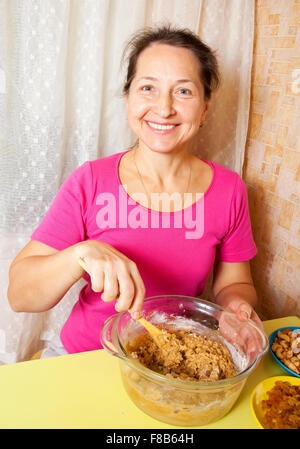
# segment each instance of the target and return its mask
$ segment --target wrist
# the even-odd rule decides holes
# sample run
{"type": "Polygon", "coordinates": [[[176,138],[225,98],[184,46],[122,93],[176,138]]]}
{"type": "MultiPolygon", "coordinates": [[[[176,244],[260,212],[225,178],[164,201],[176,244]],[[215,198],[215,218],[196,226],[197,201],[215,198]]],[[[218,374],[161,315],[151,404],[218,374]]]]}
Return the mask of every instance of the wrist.
{"type": "Polygon", "coordinates": [[[231,308],[231,305],[238,302],[247,304],[254,308],[257,302],[257,296],[255,288],[253,284],[243,283],[235,283],[225,287],[217,294],[215,298],[215,302],[219,305],[225,308],[231,308]]]}
{"type": "Polygon", "coordinates": [[[82,245],[83,243],[86,247],[86,242],[80,242],[80,243],[73,245],[70,247],[66,249],[66,254],[67,258],[66,262],[70,268],[71,275],[74,282],[78,281],[83,275],[86,271],[79,265],[78,260],[81,256],[82,258],[84,253],[82,245]]]}

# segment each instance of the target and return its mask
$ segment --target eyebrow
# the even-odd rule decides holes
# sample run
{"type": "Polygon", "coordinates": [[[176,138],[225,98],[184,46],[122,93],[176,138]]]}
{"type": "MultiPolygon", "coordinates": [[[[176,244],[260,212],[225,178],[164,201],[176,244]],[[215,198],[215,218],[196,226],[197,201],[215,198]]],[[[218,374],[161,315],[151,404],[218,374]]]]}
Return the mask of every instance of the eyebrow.
{"type": "MultiPolygon", "coordinates": [[[[148,76],[147,77],[143,77],[139,78],[139,80],[143,80],[143,79],[145,80],[158,81],[158,79],[154,77],[148,76]]],[[[176,83],[186,83],[188,82],[193,83],[193,81],[189,79],[179,79],[174,82],[176,83]]]]}

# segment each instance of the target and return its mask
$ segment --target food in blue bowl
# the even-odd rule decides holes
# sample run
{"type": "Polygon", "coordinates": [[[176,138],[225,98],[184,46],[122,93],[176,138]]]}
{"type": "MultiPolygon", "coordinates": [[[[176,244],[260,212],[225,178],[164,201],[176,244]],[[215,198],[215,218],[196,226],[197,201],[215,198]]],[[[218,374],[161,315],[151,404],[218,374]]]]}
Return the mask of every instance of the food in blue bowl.
{"type": "Polygon", "coordinates": [[[296,377],[300,377],[300,328],[295,326],[290,326],[277,329],[270,335],[269,340],[269,345],[271,354],[276,362],[286,371],[296,377]]]}

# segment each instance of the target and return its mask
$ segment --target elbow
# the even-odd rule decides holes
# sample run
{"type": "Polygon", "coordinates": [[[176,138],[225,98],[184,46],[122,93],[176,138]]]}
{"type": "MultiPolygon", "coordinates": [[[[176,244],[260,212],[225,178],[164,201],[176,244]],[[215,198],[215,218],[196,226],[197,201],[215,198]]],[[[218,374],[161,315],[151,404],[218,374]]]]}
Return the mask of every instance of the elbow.
{"type": "Polygon", "coordinates": [[[11,308],[14,312],[25,312],[27,311],[26,308],[23,303],[22,298],[20,301],[20,294],[19,294],[16,292],[15,292],[13,287],[10,282],[7,291],[7,296],[8,302],[11,308]]]}
{"type": "Polygon", "coordinates": [[[7,296],[8,302],[11,308],[14,312],[20,312],[23,310],[21,310],[19,302],[16,299],[14,294],[13,294],[11,286],[9,284],[7,292],[7,296]]]}
{"type": "Polygon", "coordinates": [[[24,310],[23,310],[17,305],[9,302],[10,306],[13,311],[18,313],[20,312],[24,312],[24,310]]]}
{"type": "Polygon", "coordinates": [[[16,292],[15,286],[14,279],[12,275],[12,271],[13,263],[10,267],[9,272],[9,281],[7,291],[7,299],[10,307],[14,312],[18,312],[22,311],[20,309],[19,302],[17,299],[19,295],[16,292]]]}
{"type": "Polygon", "coordinates": [[[26,297],[26,292],[27,288],[23,285],[22,288],[17,276],[15,275],[14,268],[14,264],[11,264],[9,272],[9,281],[7,291],[7,296],[8,302],[11,308],[15,312],[25,312],[26,308],[24,306],[24,301],[26,297]]]}
{"type": "MultiPolygon", "coordinates": [[[[17,313],[22,312],[29,313],[44,312],[50,310],[52,306],[43,305],[42,301],[38,304],[30,299],[36,297],[36,292],[24,288],[21,293],[18,289],[14,289],[13,285],[9,284],[7,291],[7,296],[8,302],[12,310],[17,313]]],[[[54,307],[55,303],[53,306],[54,307]]]]}

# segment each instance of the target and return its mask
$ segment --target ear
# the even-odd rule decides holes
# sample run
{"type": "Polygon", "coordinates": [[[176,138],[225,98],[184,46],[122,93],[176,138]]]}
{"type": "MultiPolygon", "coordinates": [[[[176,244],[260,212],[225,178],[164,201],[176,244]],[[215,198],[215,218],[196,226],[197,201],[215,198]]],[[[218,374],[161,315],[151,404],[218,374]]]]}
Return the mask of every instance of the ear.
{"type": "Polygon", "coordinates": [[[206,116],[208,112],[209,104],[208,100],[205,104],[205,106],[203,111],[201,115],[201,123],[202,125],[205,120],[206,116]]]}
{"type": "Polygon", "coordinates": [[[124,102],[126,111],[127,113],[128,107],[128,95],[127,92],[124,96],[124,102]]]}
{"type": "Polygon", "coordinates": [[[209,101],[208,100],[205,104],[204,110],[203,113],[203,119],[204,121],[208,112],[208,109],[210,105],[209,101]]]}

